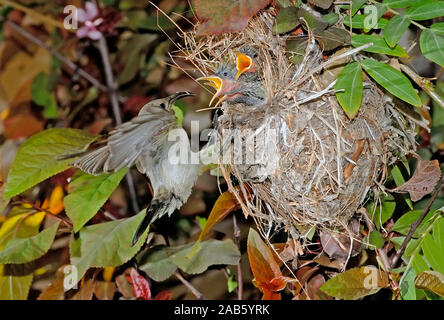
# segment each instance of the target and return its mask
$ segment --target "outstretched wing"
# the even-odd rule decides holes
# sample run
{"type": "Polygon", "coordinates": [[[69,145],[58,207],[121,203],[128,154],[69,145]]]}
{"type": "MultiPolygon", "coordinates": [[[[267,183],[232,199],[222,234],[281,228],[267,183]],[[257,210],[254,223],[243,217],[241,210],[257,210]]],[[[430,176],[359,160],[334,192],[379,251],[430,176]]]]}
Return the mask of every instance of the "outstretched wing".
{"type": "Polygon", "coordinates": [[[174,115],[160,108],[154,107],[150,107],[130,121],[122,124],[109,133],[106,145],[87,154],[74,162],[73,166],[80,168],[83,171],[95,175],[107,172],[115,172],[125,167],[131,167],[142,154],[146,162],[155,155],[160,140],[166,139],[168,133],[176,124],[176,120],[174,115]]]}

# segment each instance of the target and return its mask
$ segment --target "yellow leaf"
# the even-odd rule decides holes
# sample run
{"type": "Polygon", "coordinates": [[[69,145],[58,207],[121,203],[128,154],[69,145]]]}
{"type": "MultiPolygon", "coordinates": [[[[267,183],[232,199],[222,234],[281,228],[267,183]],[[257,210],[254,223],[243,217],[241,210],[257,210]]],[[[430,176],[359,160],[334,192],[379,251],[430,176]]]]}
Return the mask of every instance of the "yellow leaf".
{"type": "Polygon", "coordinates": [[[63,201],[64,195],[63,188],[60,186],[56,186],[52,192],[50,197],[49,200],[49,209],[48,209],[51,213],[56,214],[60,213],[64,208],[63,201]]]}
{"type": "Polygon", "coordinates": [[[105,281],[109,281],[108,282],[112,280],[112,278],[115,267],[105,267],[103,273],[103,277],[105,281]]]}

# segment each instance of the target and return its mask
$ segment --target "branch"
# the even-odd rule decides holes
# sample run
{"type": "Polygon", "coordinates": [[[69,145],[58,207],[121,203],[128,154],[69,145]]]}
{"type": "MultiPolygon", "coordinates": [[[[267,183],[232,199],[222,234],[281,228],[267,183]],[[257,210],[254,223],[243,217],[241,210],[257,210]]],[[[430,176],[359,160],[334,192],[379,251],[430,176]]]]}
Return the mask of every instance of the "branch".
{"type": "Polygon", "coordinates": [[[71,228],[73,227],[73,224],[68,220],[58,215],[57,215],[46,209],[44,209],[35,205],[27,200],[21,196],[19,196],[20,198],[19,204],[25,204],[31,206],[31,207],[39,212],[44,212],[49,215],[59,220],[64,223],[71,228]]]}
{"type": "MultiPolygon", "coordinates": [[[[108,89],[108,92],[110,96],[112,108],[115,120],[117,125],[122,124],[122,118],[120,112],[118,97],[116,89],[116,83],[114,82],[114,78],[110,61],[109,56],[109,51],[107,46],[106,39],[102,36],[98,41],[98,47],[103,61],[108,89]]],[[[140,210],[139,206],[137,202],[137,196],[133,178],[130,170],[126,175],[126,179],[128,186],[133,209],[138,213],[140,210]]]]}
{"type": "MultiPolygon", "coordinates": [[[[241,261],[239,258],[239,261],[237,265],[237,271],[238,291],[238,300],[242,300],[243,292],[243,279],[242,272],[241,261]]],[[[237,224],[237,221],[236,216],[233,212],[233,214],[234,235],[236,244],[240,252],[241,239],[240,238],[240,230],[237,224]]]]}
{"type": "MultiPolygon", "coordinates": [[[[51,53],[54,56],[61,61],[68,67],[72,70],[76,72],[82,77],[88,81],[95,87],[102,91],[107,92],[109,91],[107,87],[91,75],[78,66],[59,52],[42,41],[12,21],[4,18],[0,16],[0,21],[4,21],[5,24],[9,26],[28,40],[51,53]]],[[[118,97],[121,102],[125,101],[124,97],[118,97]]]]}
{"type": "Polygon", "coordinates": [[[175,272],[174,274],[178,280],[182,282],[193,294],[197,299],[201,300],[205,300],[205,299],[202,293],[196,289],[193,285],[184,278],[182,276],[179,272],[175,272]]]}
{"type": "Polygon", "coordinates": [[[406,248],[408,243],[411,239],[412,238],[414,233],[429,211],[432,205],[439,193],[441,189],[444,185],[444,175],[441,179],[441,180],[436,189],[429,200],[426,206],[419,217],[412,225],[408,233],[401,246],[396,253],[393,259],[392,258],[391,266],[392,268],[396,267],[398,260],[400,259],[404,252],[406,248]]]}

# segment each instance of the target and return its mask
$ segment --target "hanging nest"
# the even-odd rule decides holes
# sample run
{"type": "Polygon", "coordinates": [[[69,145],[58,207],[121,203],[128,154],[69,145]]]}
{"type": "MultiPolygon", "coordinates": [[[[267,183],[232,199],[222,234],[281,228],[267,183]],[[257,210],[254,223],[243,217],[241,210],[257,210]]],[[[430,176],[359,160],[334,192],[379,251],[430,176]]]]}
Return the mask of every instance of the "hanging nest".
{"type": "MultiPolygon", "coordinates": [[[[266,137],[268,132],[278,132],[277,143],[255,143],[248,146],[258,152],[265,151],[265,162],[254,164],[242,164],[235,160],[220,162],[220,166],[230,189],[241,203],[244,214],[254,218],[263,236],[269,238],[273,233],[283,229],[294,239],[303,238],[311,227],[315,227],[319,230],[345,230],[352,217],[362,205],[370,191],[380,190],[386,177],[387,166],[415,150],[415,120],[398,111],[391,97],[385,94],[369,79],[364,79],[364,88],[361,108],[357,116],[350,120],[340,106],[334,94],[332,83],[336,78],[334,69],[345,65],[351,57],[346,52],[324,61],[322,53],[314,38],[308,33],[306,51],[300,64],[291,63],[285,42],[292,36],[280,36],[272,34],[273,15],[268,11],[264,11],[251,20],[247,28],[240,33],[201,37],[196,37],[196,30],[183,34],[185,45],[181,48],[179,56],[171,55],[175,62],[184,58],[195,67],[201,77],[211,74],[224,59],[235,61],[234,51],[246,45],[258,49],[260,69],[263,74],[263,81],[268,97],[268,103],[259,107],[221,103],[222,113],[217,118],[217,133],[238,129],[251,135],[266,137]]],[[[224,135],[222,144],[226,150],[228,141],[239,136],[235,134],[230,137],[224,135]]],[[[243,140],[248,140],[248,136],[242,135],[243,140]]]]}

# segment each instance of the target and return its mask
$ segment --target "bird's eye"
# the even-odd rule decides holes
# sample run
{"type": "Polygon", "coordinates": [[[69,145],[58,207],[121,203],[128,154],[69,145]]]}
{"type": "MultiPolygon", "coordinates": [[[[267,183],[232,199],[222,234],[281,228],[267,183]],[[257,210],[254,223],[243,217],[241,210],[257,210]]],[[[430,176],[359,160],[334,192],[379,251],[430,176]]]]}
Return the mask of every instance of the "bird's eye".
{"type": "Polygon", "coordinates": [[[160,106],[161,108],[165,109],[166,107],[165,103],[161,103],[160,106]]]}
{"type": "Polygon", "coordinates": [[[228,74],[229,73],[225,72],[224,71],[223,76],[228,76],[228,74]]]}

